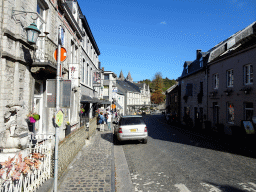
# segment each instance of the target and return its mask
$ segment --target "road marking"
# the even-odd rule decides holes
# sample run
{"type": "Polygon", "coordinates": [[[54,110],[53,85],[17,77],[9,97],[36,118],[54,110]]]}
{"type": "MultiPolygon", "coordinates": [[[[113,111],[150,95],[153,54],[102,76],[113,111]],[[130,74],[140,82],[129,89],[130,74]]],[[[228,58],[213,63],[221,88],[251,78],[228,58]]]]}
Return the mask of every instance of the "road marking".
{"type": "Polygon", "coordinates": [[[253,182],[248,182],[248,184],[249,184],[256,188],[256,184],[252,183],[253,182]]]}
{"type": "MultiPolygon", "coordinates": [[[[244,191],[245,190],[251,192],[256,192],[256,190],[250,187],[249,187],[247,183],[239,183],[239,186],[240,184],[244,191]]],[[[256,187],[256,185],[253,183],[249,182],[249,184],[250,184],[255,187],[256,187]]]]}
{"type": "Polygon", "coordinates": [[[174,186],[180,190],[180,192],[192,192],[183,184],[175,184],[174,186]]]}
{"type": "Polygon", "coordinates": [[[203,187],[210,188],[210,192],[222,192],[220,189],[212,185],[205,183],[200,183],[203,187]]]}
{"type": "Polygon", "coordinates": [[[154,183],[154,181],[151,181],[151,182],[143,184],[144,185],[149,185],[154,183]]]}

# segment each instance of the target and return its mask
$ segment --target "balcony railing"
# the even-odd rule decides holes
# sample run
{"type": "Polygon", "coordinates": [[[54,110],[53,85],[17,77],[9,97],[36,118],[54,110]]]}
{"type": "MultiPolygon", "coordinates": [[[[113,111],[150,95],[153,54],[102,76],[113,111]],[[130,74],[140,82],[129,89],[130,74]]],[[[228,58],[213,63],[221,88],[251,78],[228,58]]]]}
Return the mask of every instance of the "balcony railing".
{"type": "Polygon", "coordinates": [[[35,58],[35,62],[38,63],[50,63],[54,65],[54,66],[58,66],[57,65],[56,61],[53,56],[54,52],[57,48],[57,44],[55,44],[52,40],[47,37],[38,37],[37,43],[38,49],[36,51],[35,58]]]}

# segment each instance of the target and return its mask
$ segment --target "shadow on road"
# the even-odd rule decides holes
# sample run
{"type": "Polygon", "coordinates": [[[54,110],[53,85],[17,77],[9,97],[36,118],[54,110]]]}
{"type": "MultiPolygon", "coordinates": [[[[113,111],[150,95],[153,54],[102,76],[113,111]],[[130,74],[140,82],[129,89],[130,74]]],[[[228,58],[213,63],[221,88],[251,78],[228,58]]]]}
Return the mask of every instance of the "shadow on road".
{"type": "Polygon", "coordinates": [[[206,182],[206,183],[211,185],[214,186],[219,189],[223,192],[245,192],[249,190],[242,190],[232,186],[228,185],[222,185],[210,182],[206,182]]]}
{"type": "Polygon", "coordinates": [[[234,138],[233,136],[225,135],[221,135],[217,133],[211,132],[206,132],[190,129],[187,127],[169,125],[166,120],[164,115],[147,115],[143,117],[146,124],[147,124],[149,137],[155,139],[184,144],[204,148],[231,153],[241,155],[253,158],[256,158],[256,150],[255,143],[256,145],[256,140],[251,140],[253,139],[248,140],[241,138],[234,138]]]}

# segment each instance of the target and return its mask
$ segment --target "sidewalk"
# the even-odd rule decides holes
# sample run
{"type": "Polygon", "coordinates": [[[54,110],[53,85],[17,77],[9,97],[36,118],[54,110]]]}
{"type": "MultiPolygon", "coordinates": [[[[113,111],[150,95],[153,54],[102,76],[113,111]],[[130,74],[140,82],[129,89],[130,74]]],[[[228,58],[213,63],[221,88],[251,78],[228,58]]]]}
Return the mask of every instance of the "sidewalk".
{"type": "Polygon", "coordinates": [[[95,137],[94,135],[88,143],[83,148],[78,154],[73,161],[69,166],[65,174],[58,182],[58,191],[60,192],[89,191],[98,192],[102,191],[111,192],[115,191],[115,176],[114,157],[114,153],[113,136],[112,132],[108,131],[101,132],[97,131],[95,137]]]}

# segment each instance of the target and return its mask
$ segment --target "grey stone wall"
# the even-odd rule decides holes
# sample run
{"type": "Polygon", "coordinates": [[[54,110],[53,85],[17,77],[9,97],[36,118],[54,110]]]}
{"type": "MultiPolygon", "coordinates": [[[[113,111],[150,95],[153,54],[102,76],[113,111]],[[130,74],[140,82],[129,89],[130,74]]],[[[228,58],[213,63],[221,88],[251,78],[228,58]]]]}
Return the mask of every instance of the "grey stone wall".
{"type": "Polygon", "coordinates": [[[89,138],[93,135],[95,134],[97,126],[97,119],[96,117],[92,119],[91,119],[89,123],[89,131],[86,131],[86,127],[81,127],[69,135],[59,144],[58,159],[58,178],[60,178],[65,171],[68,166],[72,161],[79,151],[81,150],[85,143],[85,140],[89,138]]]}
{"type": "Polygon", "coordinates": [[[81,149],[84,146],[87,133],[86,134],[86,129],[85,127],[81,127],[68,136],[59,144],[58,163],[58,178],[60,178],[65,171],[67,167],[72,161],[77,154],[81,149]]]}

